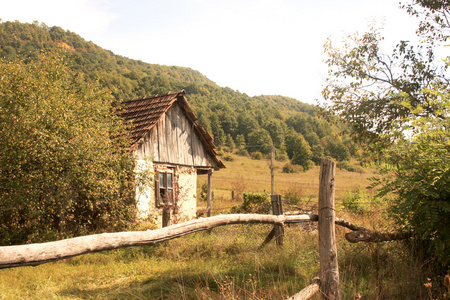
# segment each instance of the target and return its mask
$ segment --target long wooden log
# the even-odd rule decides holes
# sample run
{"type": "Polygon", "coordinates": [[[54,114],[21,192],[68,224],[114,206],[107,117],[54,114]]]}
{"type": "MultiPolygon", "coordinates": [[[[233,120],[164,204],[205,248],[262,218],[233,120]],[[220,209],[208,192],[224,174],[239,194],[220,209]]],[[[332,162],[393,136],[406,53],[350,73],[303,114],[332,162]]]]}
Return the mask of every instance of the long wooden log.
{"type": "Polygon", "coordinates": [[[235,224],[257,223],[274,224],[282,225],[285,223],[296,223],[312,221],[315,217],[309,214],[290,216],[276,215],[244,214],[233,214],[229,215],[220,215],[208,218],[203,218],[154,230],[129,232],[107,233],[84,236],[51,242],[13,246],[0,247],[0,269],[24,266],[36,265],[64,259],[84,254],[133,246],[150,245],[176,238],[192,233],[209,229],[220,226],[235,224]]]}

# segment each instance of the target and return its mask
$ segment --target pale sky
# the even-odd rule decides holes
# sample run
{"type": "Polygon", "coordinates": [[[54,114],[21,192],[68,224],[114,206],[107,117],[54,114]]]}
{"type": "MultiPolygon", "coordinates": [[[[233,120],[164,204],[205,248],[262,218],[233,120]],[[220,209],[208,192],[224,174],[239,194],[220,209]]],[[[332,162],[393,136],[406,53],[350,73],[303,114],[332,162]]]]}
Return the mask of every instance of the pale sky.
{"type": "Polygon", "coordinates": [[[398,0],[192,0],[10,0],[0,0],[0,18],[4,21],[19,21],[28,24],[36,20],[50,26],[58,26],[78,34],[83,38],[119,55],[153,64],[182,66],[197,70],[219,85],[237,90],[250,96],[261,95],[280,95],[295,98],[303,102],[312,103],[319,99],[327,69],[324,63],[323,44],[328,36],[336,37],[365,31],[374,18],[384,25],[383,33],[388,44],[394,44],[399,40],[413,35],[415,28],[414,20],[398,7],[398,0]]]}

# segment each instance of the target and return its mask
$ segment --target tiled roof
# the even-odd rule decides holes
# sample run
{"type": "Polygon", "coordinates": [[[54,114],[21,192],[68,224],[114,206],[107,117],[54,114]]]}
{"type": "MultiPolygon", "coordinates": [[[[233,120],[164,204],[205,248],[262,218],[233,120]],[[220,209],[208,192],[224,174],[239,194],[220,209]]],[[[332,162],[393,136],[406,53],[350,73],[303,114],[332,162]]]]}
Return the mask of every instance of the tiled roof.
{"type": "Polygon", "coordinates": [[[131,135],[131,149],[135,149],[143,139],[146,133],[154,127],[158,121],[168,110],[172,106],[174,102],[178,101],[179,104],[183,109],[187,117],[193,124],[196,132],[206,149],[212,156],[220,168],[224,167],[223,163],[217,158],[217,154],[214,149],[216,148],[213,143],[213,139],[209,133],[197,122],[197,118],[190,107],[185,97],[185,92],[183,89],[182,91],[163,95],[158,95],[139,99],[135,99],[124,101],[121,104],[120,114],[127,124],[132,124],[131,127],[132,134],[131,135]]]}

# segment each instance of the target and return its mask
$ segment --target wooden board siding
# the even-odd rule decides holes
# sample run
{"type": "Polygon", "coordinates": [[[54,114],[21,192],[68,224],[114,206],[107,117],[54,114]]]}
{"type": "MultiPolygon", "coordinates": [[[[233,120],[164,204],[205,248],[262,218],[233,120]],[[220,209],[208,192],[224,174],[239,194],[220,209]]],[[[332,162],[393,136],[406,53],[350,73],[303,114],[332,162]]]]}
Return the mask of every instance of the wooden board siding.
{"type": "Polygon", "coordinates": [[[136,151],[138,158],[142,159],[146,157],[152,158],[154,162],[163,163],[175,164],[198,167],[216,167],[215,161],[205,149],[201,141],[194,130],[192,122],[189,122],[178,103],[174,103],[170,109],[159,120],[149,133],[145,137],[143,142],[141,143],[136,151]]]}

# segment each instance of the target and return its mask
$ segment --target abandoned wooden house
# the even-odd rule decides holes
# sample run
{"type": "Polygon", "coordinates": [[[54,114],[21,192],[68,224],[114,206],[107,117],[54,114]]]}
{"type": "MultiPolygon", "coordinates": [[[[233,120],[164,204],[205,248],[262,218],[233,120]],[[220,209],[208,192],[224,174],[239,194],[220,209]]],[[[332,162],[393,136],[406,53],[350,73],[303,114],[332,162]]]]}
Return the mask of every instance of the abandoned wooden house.
{"type": "MultiPolygon", "coordinates": [[[[127,123],[131,124],[131,147],[136,160],[136,173],[138,177],[142,174],[154,174],[154,180],[142,187],[142,180],[137,179],[136,199],[137,203],[137,219],[154,221],[161,227],[178,222],[182,222],[196,217],[197,209],[197,174],[208,174],[208,194],[211,194],[212,171],[225,167],[221,160],[217,156],[211,135],[198,123],[196,117],[186,99],[185,91],[124,101],[121,115],[127,123]]],[[[211,200],[209,195],[208,204],[209,211],[211,200]]]]}

